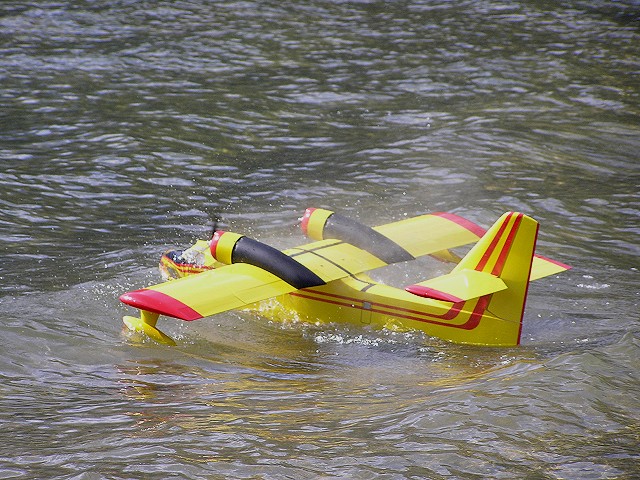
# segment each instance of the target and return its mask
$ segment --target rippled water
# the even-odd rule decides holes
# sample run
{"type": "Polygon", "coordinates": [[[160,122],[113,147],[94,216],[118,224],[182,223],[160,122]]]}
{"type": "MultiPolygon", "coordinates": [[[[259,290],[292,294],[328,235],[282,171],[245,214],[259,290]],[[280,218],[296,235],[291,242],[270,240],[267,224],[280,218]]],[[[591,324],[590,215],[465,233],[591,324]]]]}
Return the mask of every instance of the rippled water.
{"type": "MultiPolygon", "coordinates": [[[[639,295],[640,175],[640,6],[633,1],[275,2],[8,1],[0,3],[0,326],[0,478],[576,478],[634,478],[640,475],[639,295]],[[165,321],[162,327],[180,340],[177,348],[162,347],[122,336],[118,294],[159,280],[155,266],[161,251],[206,235],[208,222],[221,215],[227,227],[281,247],[303,241],[295,222],[308,205],[334,209],[374,225],[429,211],[452,211],[488,227],[504,210],[519,209],[541,221],[539,252],[575,266],[569,273],[531,285],[521,348],[489,349],[453,345],[419,335],[295,323],[276,325],[246,313],[230,313],[190,324],[165,321]]],[[[439,263],[391,269],[392,281],[443,273],[439,263]]]]}

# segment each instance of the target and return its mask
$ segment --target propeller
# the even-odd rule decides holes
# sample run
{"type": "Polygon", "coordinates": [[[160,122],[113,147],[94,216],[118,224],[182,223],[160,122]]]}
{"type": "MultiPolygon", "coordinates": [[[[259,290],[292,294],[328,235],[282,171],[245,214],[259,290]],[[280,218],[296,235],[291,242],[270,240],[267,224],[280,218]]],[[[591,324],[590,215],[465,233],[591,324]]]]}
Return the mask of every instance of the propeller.
{"type": "Polygon", "coordinates": [[[219,227],[222,223],[223,222],[221,216],[220,216],[216,214],[213,217],[210,224],[209,237],[209,239],[212,239],[215,234],[219,229],[219,227]]]}

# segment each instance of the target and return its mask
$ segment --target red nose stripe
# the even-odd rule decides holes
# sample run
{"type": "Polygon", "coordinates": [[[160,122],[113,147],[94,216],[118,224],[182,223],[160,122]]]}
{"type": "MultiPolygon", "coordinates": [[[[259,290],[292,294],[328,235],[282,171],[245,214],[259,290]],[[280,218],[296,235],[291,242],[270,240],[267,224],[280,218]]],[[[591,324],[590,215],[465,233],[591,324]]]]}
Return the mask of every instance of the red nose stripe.
{"type": "Polygon", "coordinates": [[[155,290],[141,289],[121,295],[120,301],[136,308],[188,321],[196,320],[204,317],[187,305],[167,295],[155,290]]]}
{"type": "Polygon", "coordinates": [[[210,243],[210,252],[214,259],[217,259],[217,248],[220,238],[225,232],[222,230],[218,230],[214,232],[212,239],[210,243]]]}
{"type": "Polygon", "coordinates": [[[311,217],[316,208],[307,208],[302,218],[301,224],[301,228],[304,235],[307,236],[308,234],[308,225],[311,217]]]}

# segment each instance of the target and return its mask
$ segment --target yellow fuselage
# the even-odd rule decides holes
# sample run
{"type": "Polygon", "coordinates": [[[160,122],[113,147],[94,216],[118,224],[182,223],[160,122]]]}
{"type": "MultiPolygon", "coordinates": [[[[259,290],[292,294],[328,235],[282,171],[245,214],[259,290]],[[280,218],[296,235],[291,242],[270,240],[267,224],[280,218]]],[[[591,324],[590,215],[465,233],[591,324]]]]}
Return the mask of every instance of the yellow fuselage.
{"type": "MultiPolygon", "coordinates": [[[[489,299],[486,297],[458,303],[445,302],[416,296],[401,289],[377,283],[363,273],[349,278],[334,281],[322,286],[304,289],[278,297],[279,303],[293,315],[303,321],[331,323],[347,322],[358,326],[369,326],[376,329],[384,328],[402,331],[419,330],[429,335],[460,343],[501,345],[499,338],[504,336],[505,328],[519,335],[519,324],[498,319],[485,310],[489,299]],[[510,324],[496,330],[496,322],[503,322],[510,324]]],[[[503,344],[512,345],[514,340],[511,339],[503,344]]],[[[262,309],[262,315],[272,316],[262,309]]]]}

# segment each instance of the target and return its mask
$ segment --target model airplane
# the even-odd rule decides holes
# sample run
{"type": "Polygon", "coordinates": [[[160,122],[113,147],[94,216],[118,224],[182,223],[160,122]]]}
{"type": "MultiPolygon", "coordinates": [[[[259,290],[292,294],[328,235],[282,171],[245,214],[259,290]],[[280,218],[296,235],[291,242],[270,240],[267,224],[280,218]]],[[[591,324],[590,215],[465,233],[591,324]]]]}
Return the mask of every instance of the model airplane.
{"type": "Polygon", "coordinates": [[[143,332],[160,343],[176,345],[172,339],[155,327],[160,315],[191,321],[233,309],[257,308],[263,300],[276,299],[283,307],[296,313],[298,318],[330,322],[349,322],[377,327],[423,330],[426,334],[459,343],[499,346],[511,346],[520,344],[522,320],[529,282],[567,270],[569,266],[535,254],[538,222],[521,213],[509,212],[502,215],[488,231],[454,214],[440,213],[424,215],[372,228],[328,210],[309,208],[304,214],[301,224],[303,232],[315,242],[282,251],[242,235],[217,230],[210,241],[201,240],[184,252],[172,251],[163,255],[160,266],[167,276],[179,278],[121,295],[121,301],[140,310],[140,317],[124,316],[124,323],[131,330],[143,332]],[[401,288],[375,282],[365,272],[388,265],[412,260],[426,254],[456,264],[451,273],[401,288]],[[449,249],[475,243],[462,259],[449,249]]]}

